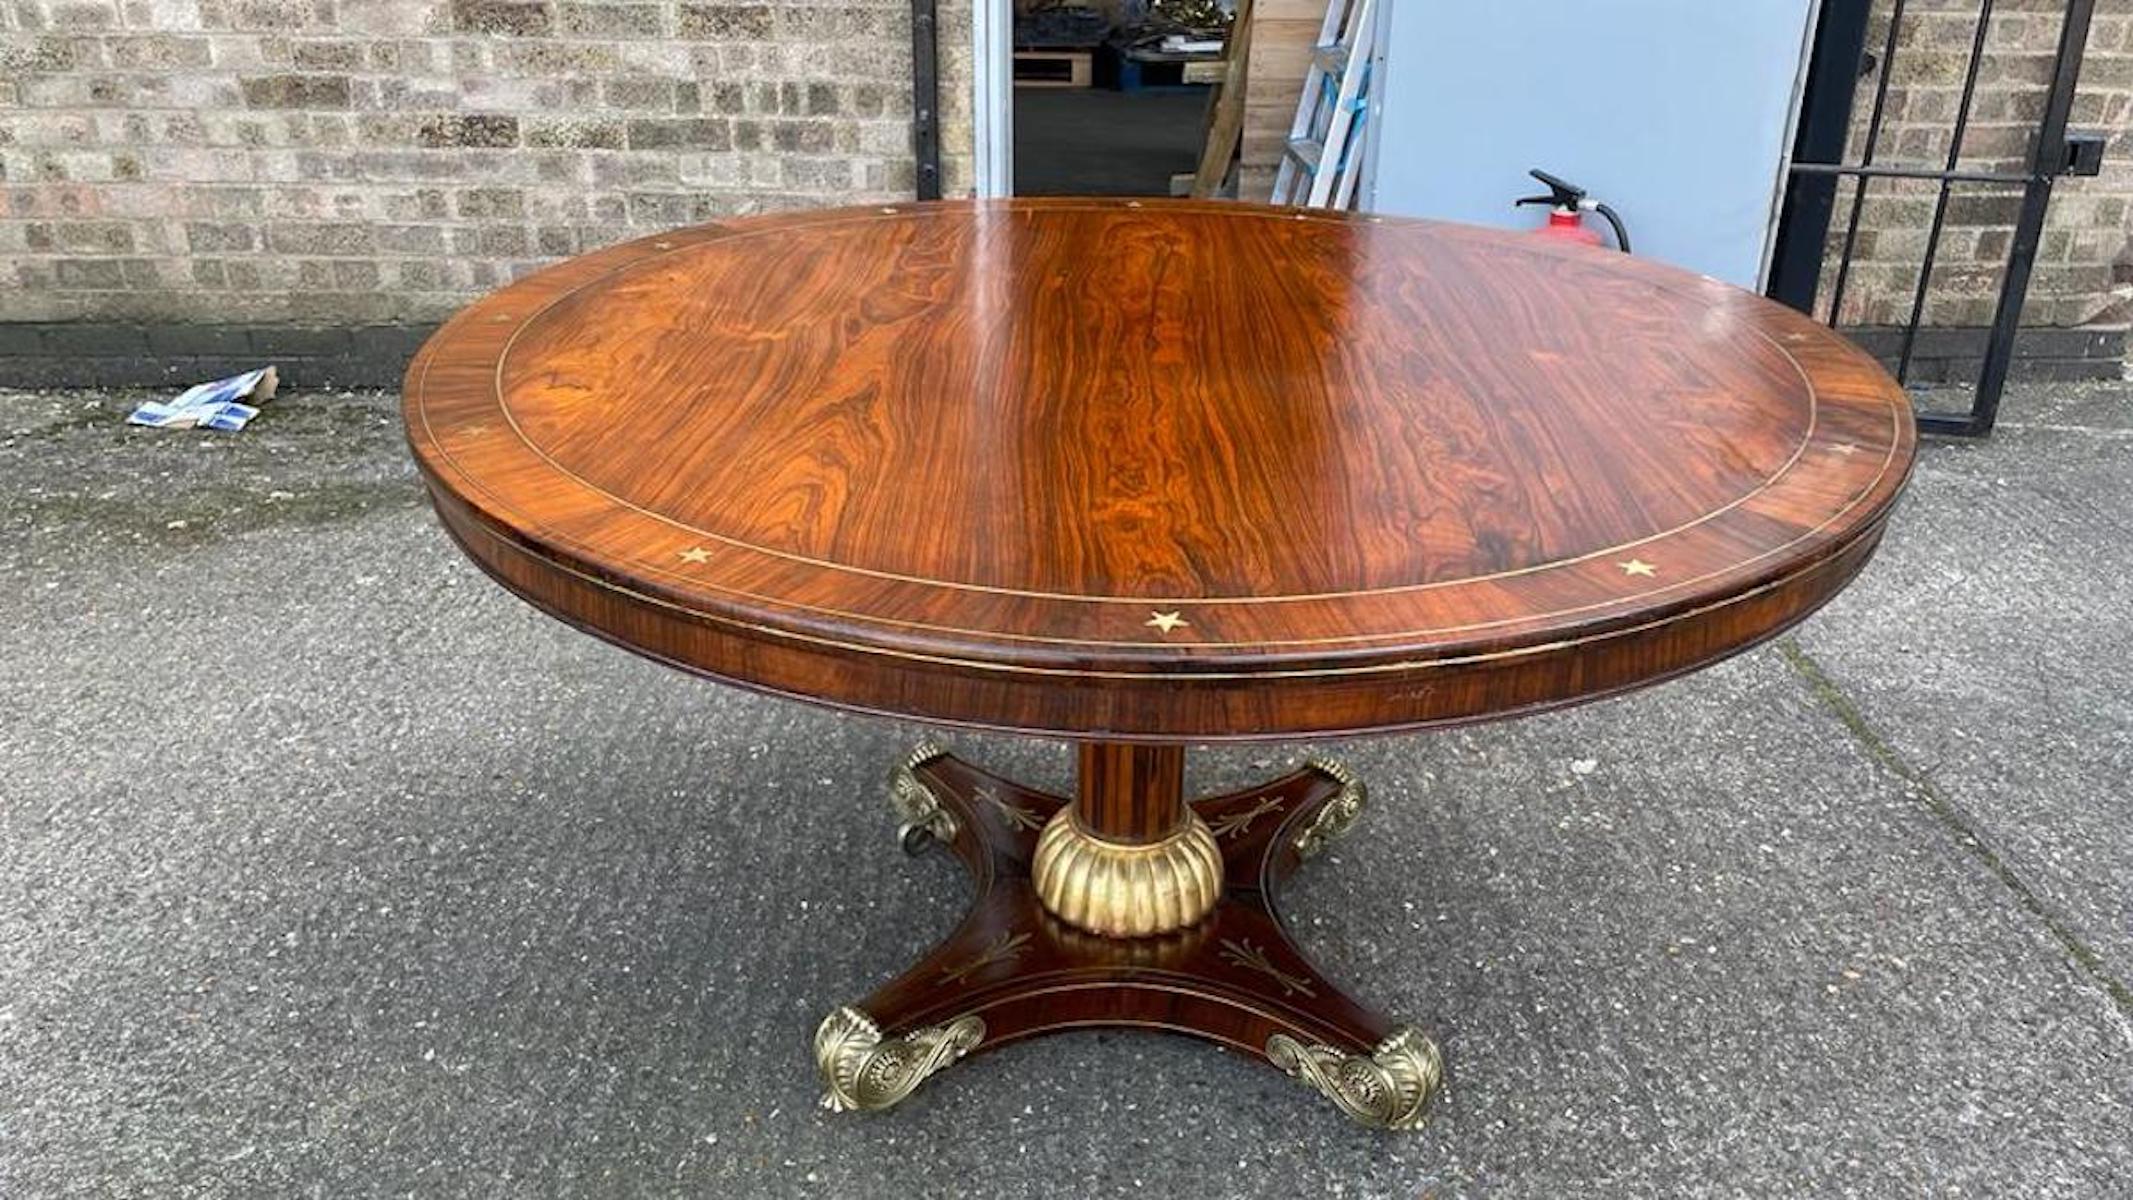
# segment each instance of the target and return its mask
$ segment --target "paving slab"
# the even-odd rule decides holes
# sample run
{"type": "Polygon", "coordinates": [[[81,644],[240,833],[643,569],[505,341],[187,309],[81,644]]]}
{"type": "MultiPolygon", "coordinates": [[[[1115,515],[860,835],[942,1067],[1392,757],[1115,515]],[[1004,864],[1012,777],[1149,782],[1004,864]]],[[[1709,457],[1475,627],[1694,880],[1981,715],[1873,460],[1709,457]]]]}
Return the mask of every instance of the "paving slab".
{"type": "MultiPolygon", "coordinates": [[[[955,920],[965,887],[946,857],[898,854],[880,784],[884,767],[923,731],[689,680],[540,618],[464,565],[419,506],[386,397],[288,397],[236,439],[146,438],[108,426],[124,397],[0,397],[0,717],[0,1195],[1434,1196],[2117,1195],[2133,1168],[2133,1020],[2062,938],[1778,649],[1617,701],[1512,724],[1338,746],[1375,789],[1363,825],[1299,878],[1288,903],[1303,942],[1360,997],[1432,1029],[1452,1072],[1436,1121],[1413,1137],[1373,1135],[1266,1067],[1185,1039],[1119,1032],[1050,1037],[956,1065],[898,1110],[864,1118],[821,1111],[806,1043],[817,1019],[898,969],[955,920]]],[[[1041,784],[1066,785],[1066,749],[1039,741],[950,733],[960,753],[1041,784]]],[[[1193,783],[1209,791],[1264,777],[1315,747],[1213,750],[1194,761],[1193,783]]],[[[1839,681],[1851,666],[1816,621],[1801,643],[1839,681]]]]}
{"type": "Polygon", "coordinates": [[[2122,987],[2133,979],[2133,617],[2133,384],[2018,390],[2007,401],[2007,419],[1989,441],[1930,444],[1882,554],[1870,571],[1800,635],[1800,644],[1858,711],[1873,735],[1931,786],[1963,827],[2004,863],[2122,987]]]}

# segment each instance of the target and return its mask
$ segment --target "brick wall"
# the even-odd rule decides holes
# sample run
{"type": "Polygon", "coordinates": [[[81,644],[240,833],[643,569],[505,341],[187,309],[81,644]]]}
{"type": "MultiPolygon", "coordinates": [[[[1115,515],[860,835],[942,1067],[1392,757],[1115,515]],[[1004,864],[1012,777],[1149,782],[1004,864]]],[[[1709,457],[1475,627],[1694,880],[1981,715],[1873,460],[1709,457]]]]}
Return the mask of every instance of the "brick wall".
{"type": "MultiPolygon", "coordinates": [[[[424,322],[543,262],[647,232],[736,213],[910,197],[910,26],[907,0],[754,3],[633,0],[0,0],[0,321],[112,320],[343,324],[424,322]]],[[[968,188],[968,0],[942,4],[946,171],[949,188],[968,188]]]]}
{"type": "MultiPolygon", "coordinates": [[[[2124,324],[2133,313],[2133,53],[2133,5],[2106,0],[2094,13],[2070,127],[2109,133],[2102,175],[2058,180],[2022,318],[2030,326],[2124,324]]],[[[1976,23],[1977,0],[1908,0],[1892,66],[1880,62],[1862,76],[1856,96],[1850,162],[1859,160],[1880,71],[1892,70],[1876,162],[1944,166],[1976,23]]],[[[1966,169],[2025,170],[2030,141],[2044,103],[2065,8],[2064,0],[2002,0],[1987,31],[1986,55],[1960,160],[1966,169]]],[[[1868,189],[1838,324],[1883,327],[1907,322],[1935,204],[1936,184],[1878,179],[1868,189]]],[[[1984,326],[1992,318],[2019,202],[2018,189],[1962,185],[1954,189],[1923,313],[1926,325],[1984,326]]],[[[1850,211],[1851,183],[1840,185],[1821,297],[1826,308],[1850,211]]],[[[1872,14],[1866,45],[1878,61],[1888,30],[1890,0],[1880,0],[1872,14]]]]}
{"type": "MultiPolygon", "coordinates": [[[[0,321],[112,320],[337,324],[423,322],[540,263],[640,233],[732,213],[909,196],[909,11],[905,0],[752,3],[698,0],[0,0],[0,321]]],[[[2025,316],[2033,324],[2124,323],[2133,305],[2133,5],[2098,6],[2074,123],[2113,132],[2102,177],[2061,181],[2025,316]]],[[[1943,156],[1975,0],[1910,0],[1883,139],[1884,157],[1916,162],[1943,156]]],[[[2015,167],[2043,94],[2063,0],[2000,0],[1964,162],[2015,167]]],[[[1925,185],[1877,182],[1868,194],[1843,323],[1892,324],[1907,312],[1932,199],[1925,185]]],[[[1988,320],[2016,200],[2008,191],[1959,190],[1926,312],[1928,323],[1963,327],[1988,320]]],[[[1317,0],[1261,0],[1246,143],[1248,194],[1262,194],[1322,7],[1317,0]]],[[[947,191],[967,190],[970,173],[968,0],[943,0],[940,45],[947,191]]],[[[1860,129],[1875,78],[1861,80],[1860,129]]]]}

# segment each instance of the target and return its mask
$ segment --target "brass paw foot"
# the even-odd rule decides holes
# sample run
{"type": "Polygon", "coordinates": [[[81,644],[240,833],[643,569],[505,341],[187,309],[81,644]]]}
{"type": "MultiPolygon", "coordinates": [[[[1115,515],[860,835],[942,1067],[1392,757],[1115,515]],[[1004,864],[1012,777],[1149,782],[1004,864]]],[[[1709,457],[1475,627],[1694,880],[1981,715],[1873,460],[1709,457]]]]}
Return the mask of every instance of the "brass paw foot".
{"type": "Polygon", "coordinates": [[[1413,1026],[1399,1026],[1367,1055],[1345,1053],[1325,1045],[1307,1045],[1283,1033],[1270,1036],[1264,1050],[1271,1063],[1292,1077],[1315,1088],[1349,1116],[1368,1127],[1391,1130],[1414,1130],[1423,1127],[1429,1102],[1442,1078],[1442,1058],[1434,1043],[1413,1026]]]}
{"type": "Polygon", "coordinates": [[[878,1025],[862,1011],[847,1004],[832,1012],[819,1026],[813,1041],[818,1068],[826,1090],[821,1103],[832,1111],[880,1110],[893,1106],[912,1093],[926,1079],[956,1061],[984,1040],[985,1022],[972,1015],[885,1039],[878,1025]]]}

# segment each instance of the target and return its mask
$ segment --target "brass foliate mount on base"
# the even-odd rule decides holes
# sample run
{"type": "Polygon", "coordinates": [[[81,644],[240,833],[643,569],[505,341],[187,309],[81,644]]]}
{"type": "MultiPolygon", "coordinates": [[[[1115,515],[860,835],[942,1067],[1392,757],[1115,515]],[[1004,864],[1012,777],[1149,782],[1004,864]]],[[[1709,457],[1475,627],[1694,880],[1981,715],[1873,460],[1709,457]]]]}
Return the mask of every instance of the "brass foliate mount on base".
{"type": "Polygon", "coordinates": [[[1367,799],[1367,789],[1358,776],[1342,762],[1325,757],[1312,757],[1305,765],[1335,780],[1341,789],[1338,795],[1319,810],[1310,823],[1295,839],[1295,848],[1300,858],[1309,859],[1321,852],[1331,843],[1347,833],[1359,818],[1367,799]]]}
{"type": "Polygon", "coordinates": [[[939,841],[967,870],[977,889],[964,920],[925,956],[863,999],[832,1012],[815,1032],[814,1050],[827,1108],[840,1111],[889,1109],[959,1058],[1045,1032],[1108,1026],[1164,1029],[1258,1050],[1266,1061],[1321,1093],[1352,1118],[1382,1130],[1418,1129],[1443,1073],[1438,1049],[1419,1032],[1368,1012],[1322,974],[1289,936],[1276,906],[1281,882],[1359,818],[1365,791],[1353,773],[1328,759],[1243,791],[1188,801],[1183,795],[1181,750],[1157,747],[1139,759],[1120,751],[1084,753],[1081,788],[1072,800],[991,774],[926,742],[891,771],[889,792],[910,850],[939,841]]]}
{"type": "Polygon", "coordinates": [[[1400,1131],[1421,1129],[1425,1121],[1428,1104],[1443,1076],[1442,1057],[1435,1043],[1413,1026],[1401,1026],[1379,1043],[1369,1055],[1349,1054],[1325,1045],[1307,1045],[1287,1035],[1275,1034],[1268,1039],[1264,1050],[1270,1062],[1290,1076],[1317,1089],[1345,1113],[1368,1127],[1400,1131]]]}
{"type": "Polygon", "coordinates": [[[919,853],[930,840],[945,843],[952,841],[959,829],[955,818],[942,804],[940,800],[916,775],[915,769],[946,754],[945,748],[929,740],[921,742],[889,772],[889,798],[901,821],[896,836],[907,853],[919,853]]]}
{"type": "Polygon", "coordinates": [[[834,1010],[819,1026],[814,1039],[815,1058],[825,1089],[821,1104],[833,1111],[871,1111],[889,1108],[910,1095],[924,1080],[958,1060],[984,1040],[985,1022],[972,1015],[885,1039],[878,1025],[860,1009],[847,1005],[834,1010]]]}
{"type": "Polygon", "coordinates": [[[1199,923],[1214,907],[1223,889],[1222,855],[1205,821],[1189,811],[1177,832],[1164,840],[1141,845],[1102,840],[1081,827],[1070,804],[1054,815],[1039,836],[1032,864],[1032,884],[1045,911],[1078,928],[1109,937],[1143,937],[1175,932],[1199,923]]]}

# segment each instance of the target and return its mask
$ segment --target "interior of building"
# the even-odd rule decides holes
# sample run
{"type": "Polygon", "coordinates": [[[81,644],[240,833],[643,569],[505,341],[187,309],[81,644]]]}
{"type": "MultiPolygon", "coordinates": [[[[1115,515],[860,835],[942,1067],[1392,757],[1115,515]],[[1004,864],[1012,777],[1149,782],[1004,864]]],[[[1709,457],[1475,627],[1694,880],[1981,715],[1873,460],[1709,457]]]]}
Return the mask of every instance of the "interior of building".
{"type": "Polygon", "coordinates": [[[1218,79],[1233,6],[1213,0],[1017,0],[1014,30],[1014,191],[1024,195],[1170,195],[1193,170],[1205,141],[1213,82],[1218,79]]]}

